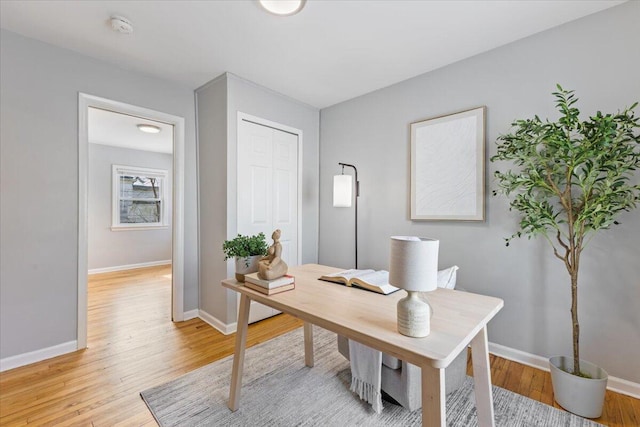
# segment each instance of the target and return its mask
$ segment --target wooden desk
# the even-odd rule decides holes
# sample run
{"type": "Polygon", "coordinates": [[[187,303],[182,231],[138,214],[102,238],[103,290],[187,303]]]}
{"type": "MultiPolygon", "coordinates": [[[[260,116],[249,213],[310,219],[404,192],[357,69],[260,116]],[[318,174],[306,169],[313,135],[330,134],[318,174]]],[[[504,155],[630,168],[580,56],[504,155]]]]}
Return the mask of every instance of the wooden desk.
{"type": "Polygon", "coordinates": [[[429,293],[429,300],[434,312],[431,322],[431,334],[424,338],[411,338],[398,333],[396,325],[396,303],[406,294],[403,290],[387,296],[359,289],[317,280],[321,275],[341,270],[335,268],[312,264],[289,268],[289,273],[296,277],[296,289],[269,296],[256,292],[231,279],[223,280],[222,285],[241,294],[238,317],[236,341],[228,406],[233,411],[238,410],[247,333],[250,300],[254,300],[304,320],[305,364],[310,367],[314,364],[312,323],[421,367],[422,375],[422,426],[446,426],[444,368],[448,366],[459,353],[471,345],[474,376],[474,386],[479,426],[494,426],[494,416],[487,339],[487,324],[504,305],[501,299],[453,290],[439,289],[429,293]]]}

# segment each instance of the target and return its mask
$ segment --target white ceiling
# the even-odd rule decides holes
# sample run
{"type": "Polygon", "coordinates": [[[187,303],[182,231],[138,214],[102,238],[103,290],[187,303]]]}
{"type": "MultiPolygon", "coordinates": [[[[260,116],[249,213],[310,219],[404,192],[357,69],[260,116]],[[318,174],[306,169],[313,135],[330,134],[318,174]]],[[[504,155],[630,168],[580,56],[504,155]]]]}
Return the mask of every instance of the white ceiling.
{"type": "Polygon", "coordinates": [[[163,123],[90,107],[88,113],[88,138],[90,143],[100,144],[126,148],[164,153],[172,153],[173,149],[173,126],[163,123]],[[154,134],[146,133],[141,131],[137,128],[137,124],[151,124],[160,127],[160,133],[154,134]]]}
{"type": "Polygon", "coordinates": [[[216,1],[27,1],[1,0],[0,5],[0,24],[2,28],[91,56],[117,65],[181,83],[194,89],[227,71],[313,106],[322,108],[372,91],[624,2],[612,0],[503,0],[413,1],[399,0],[341,1],[309,0],[301,13],[286,18],[264,12],[254,0],[216,1]],[[123,15],[132,21],[135,32],[129,36],[111,31],[108,18],[113,14],[123,15]]]}

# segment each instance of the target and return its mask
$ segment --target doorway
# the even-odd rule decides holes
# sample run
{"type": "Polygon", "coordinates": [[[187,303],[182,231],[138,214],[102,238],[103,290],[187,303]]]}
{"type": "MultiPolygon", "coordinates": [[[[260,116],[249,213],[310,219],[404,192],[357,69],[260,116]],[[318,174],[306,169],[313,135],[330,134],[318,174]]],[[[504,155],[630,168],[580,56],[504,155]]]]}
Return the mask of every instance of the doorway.
{"type": "MultiPolygon", "coordinates": [[[[120,206],[125,211],[133,206],[138,216],[145,218],[139,222],[147,222],[146,226],[167,227],[167,220],[172,220],[170,258],[172,262],[171,313],[173,321],[182,321],[184,317],[183,299],[184,289],[183,276],[184,266],[184,224],[183,220],[184,202],[184,118],[148,109],[80,93],[79,98],[79,196],[78,267],[78,349],[86,348],[87,343],[87,274],[89,267],[88,249],[89,233],[89,193],[88,188],[89,166],[89,113],[97,110],[115,113],[139,119],[143,123],[152,124],[157,121],[173,133],[173,143],[172,180],[165,180],[163,185],[171,185],[171,210],[162,210],[168,203],[163,204],[160,199],[162,176],[162,169],[130,170],[132,165],[113,165],[112,173],[113,185],[132,186],[131,176],[139,178],[137,183],[140,194],[145,194],[146,200],[121,200],[113,202],[112,230],[141,227],[135,221],[136,215],[119,215],[120,206]]],[[[133,266],[140,263],[132,262],[133,266]]]]}

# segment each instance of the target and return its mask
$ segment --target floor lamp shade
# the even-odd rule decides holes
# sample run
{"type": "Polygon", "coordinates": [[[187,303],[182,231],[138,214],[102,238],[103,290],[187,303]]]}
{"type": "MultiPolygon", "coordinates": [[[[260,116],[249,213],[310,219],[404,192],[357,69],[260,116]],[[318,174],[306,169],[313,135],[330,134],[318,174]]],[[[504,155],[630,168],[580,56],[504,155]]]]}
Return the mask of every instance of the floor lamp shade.
{"type": "Polygon", "coordinates": [[[419,291],[423,292],[436,290],[437,286],[437,276],[438,260],[439,240],[409,236],[392,236],[391,241],[390,272],[389,283],[397,287],[410,291],[419,291]]]}
{"type": "Polygon", "coordinates": [[[334,175],[333,200],[333,207],[351,207],[352,201],[352,175],[334,175]]]}

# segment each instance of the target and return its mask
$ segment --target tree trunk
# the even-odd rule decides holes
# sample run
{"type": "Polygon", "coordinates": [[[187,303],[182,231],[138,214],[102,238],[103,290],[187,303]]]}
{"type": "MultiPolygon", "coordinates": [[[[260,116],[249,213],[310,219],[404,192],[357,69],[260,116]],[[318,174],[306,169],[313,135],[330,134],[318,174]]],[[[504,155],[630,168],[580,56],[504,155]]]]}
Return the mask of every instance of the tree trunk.
{"type": "Polygon", "coordinates": [[[579,341],[579,337],[580,331],[578,319],[578,260],[576,256],[574,256],[573,271],[570,272],[571,278],[571,294],[572,298],[571,311],[573,330],[573,341],[574,375],[580,375],[579,341]]]}

